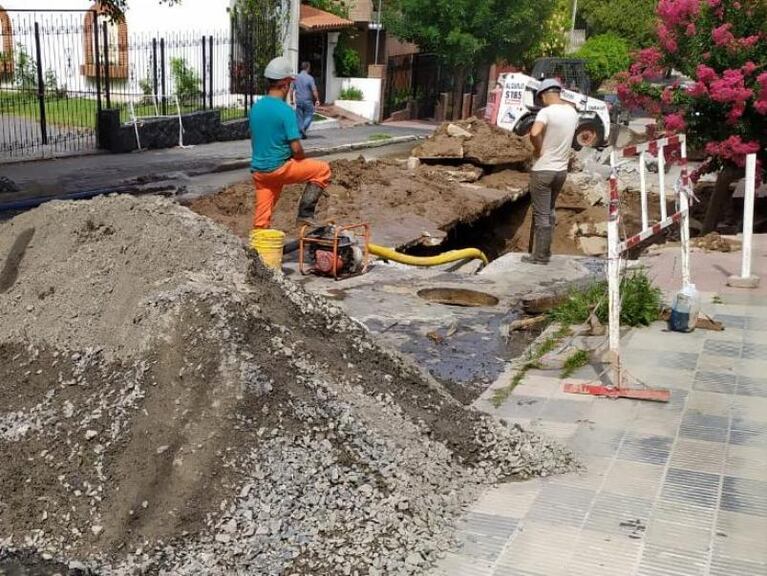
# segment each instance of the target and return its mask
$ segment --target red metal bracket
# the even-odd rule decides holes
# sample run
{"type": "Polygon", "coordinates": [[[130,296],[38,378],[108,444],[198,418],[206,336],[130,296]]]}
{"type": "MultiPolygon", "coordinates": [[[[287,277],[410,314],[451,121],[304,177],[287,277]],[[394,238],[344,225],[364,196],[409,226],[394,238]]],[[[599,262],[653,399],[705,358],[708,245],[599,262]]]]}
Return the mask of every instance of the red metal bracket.
{"type": "Polygon", "coordinates": [[[671,394],[669,390],[665,389],[644,387],[640,388],[632,387],[619,387],[596,384],[586,381],[572,381],[564,383],[564,393],[583,394],[613,398],[626,398],[662,402],[669,402],[671,394]]]}

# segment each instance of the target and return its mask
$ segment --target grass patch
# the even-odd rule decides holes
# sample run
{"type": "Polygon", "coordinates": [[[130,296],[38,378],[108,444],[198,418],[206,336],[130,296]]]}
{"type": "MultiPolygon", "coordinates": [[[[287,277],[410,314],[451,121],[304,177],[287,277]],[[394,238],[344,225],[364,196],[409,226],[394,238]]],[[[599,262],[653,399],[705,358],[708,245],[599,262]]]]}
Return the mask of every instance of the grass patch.
{"type": "Polygon", "coordinates": [[[392,137],[391,135],[383,133],[372,133],[368,138],[369,141],[382,141],[391,139],[392,137]]]}
{"type": "Polygon", "coordinates": [[[564,379],[570,376],[582,367],[588,364],[589,356],[585,350],[577,350],[565,360],[560,377],[564,379]]]}
{"type": "Polygon", "coordinates": [[[565,325],[561,325],[555,333],[541,341],[537,346],[530,351],[529,356],[512,378],[511,382],[507,386],[495,390],[491,399],[492,404],[497,408],[508,398],[519,383],[521,383],[528,371],[540,367],[539,360],[544,356],[554,350],[562,339],[571,333],[569,327],[565,325]]]}
{"type": "MultiPolygon", "coordinates": [[[[626,276],[622,279],[620,290],[622,300],[620,320],[622,326],[646,326],[659,319],[662,306],[662,295],[661,290],[653,285],[646,273],[639,271],[626,276]]],[[[552,310],[549,314],[552,320],[565,325],[581,324],[587,320],[592,310],[603,324],[608,322],[608,286],[606,281],[600,281],[593,284],[584,290],[576,290],[570,293],[567,299],[552,310]]]]}
{"type": "MultiPolygon", "coordinates": [[[[75,96],[63,98],[45,98],[46,123],[53,125],[95,129],[97,116],[97,101],[94,99],[75,96]]],[[[37,122],[40,118],[40,111],[39,102],[35,94],[20,92],[0,91],[0,112],[7,115],[23,117],[37,122]]],[[[227,121],[244,118],[245,114],[243,107],[219,107],[222,121],[227,121]]],[[[140,117],[155,116],[156,112],[153,104],[134,104],[135,114],[140,117]]],[[[111,105],[120,109],[121,122],[127,122],[131,119],[127,102],[117,102],[113,101],[111,105]]],[[[203,110],[199,102],[180,106],[182,114],[203,110]]],[[[175,102],[168,101],[167,110],[169,116],[176,113],[175,102]]]]}

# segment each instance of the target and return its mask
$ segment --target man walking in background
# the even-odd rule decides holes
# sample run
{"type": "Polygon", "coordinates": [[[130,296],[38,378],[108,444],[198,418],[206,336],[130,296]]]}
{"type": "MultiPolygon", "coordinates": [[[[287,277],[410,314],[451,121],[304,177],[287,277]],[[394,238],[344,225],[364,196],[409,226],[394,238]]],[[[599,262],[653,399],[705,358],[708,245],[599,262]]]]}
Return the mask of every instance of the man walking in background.
{"type": "Polygon", "coordinates": [[[576,131],[579,119],[575,108],[560,98],[562,87],[558,81],[552,79],[542,80],[536,94],[545,107],[538,112],[530,134],[536,160],[532,169],[529,186],[533,210],[534,239],[532,253],[522,258],[524,262],[535,264],[548,264],[551,254],[551,246],[555,221],[555,208],[556,199],[566,180],[572,142],[576,131]]]}
{"type": "Polygon", "coordinates": [[[290,184],[306,183],[299,205],[297,224],[313,224],[316,206],[323,191],[330,183],[331,173],[328,163],[306,158],[300,140],[301,136],[294,111],[286,102],[294,77],[290,63],[285,57],[278,57],[269,62],[263,74],[269,83],[268,94],[257,101],[250,111],[250,123],[252,147],[251,170],[255,188],[255,205],[253,221],[253,229],[270,228],[273,210],[280,197],[283,187],[290,184]]]}
{"type": "Polygon", "coordinates": [[[298,126],[304,140],[307,136],[308,130],[312,123],[315,110],[316,107],[320,105],[318,92],[315,81],[310,72],[311,68],[309,61],[301,63],[301,71],[295,80],[293,90],[296,107],[296,111],[298,126]]]}

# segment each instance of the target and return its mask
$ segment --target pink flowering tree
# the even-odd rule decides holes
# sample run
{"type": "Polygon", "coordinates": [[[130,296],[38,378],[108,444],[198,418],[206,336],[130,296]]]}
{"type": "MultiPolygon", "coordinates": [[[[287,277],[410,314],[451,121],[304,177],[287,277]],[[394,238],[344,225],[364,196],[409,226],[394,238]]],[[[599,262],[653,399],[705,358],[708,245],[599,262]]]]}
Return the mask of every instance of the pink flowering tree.
{"type": "Polygon", "coordinates": [[[666,133],[686,132],[692,147],[704,151],[709,160],[707,166],[712,170],[719,170],[715,192],[709,203],[703,228],[704,233],[715,229],[729,196],[729,185],[742,175],[746,154],[759,153],[760,169],[767,164],[767,0],[659,0],[657,7],[656,46],[638,51],[629,71],[623,75],[618,95],[630,106],[641,108],[657,117],[666,133]],[[672,69],[680,72],[692,81],[665,85],[660,80],[672,69]]]}

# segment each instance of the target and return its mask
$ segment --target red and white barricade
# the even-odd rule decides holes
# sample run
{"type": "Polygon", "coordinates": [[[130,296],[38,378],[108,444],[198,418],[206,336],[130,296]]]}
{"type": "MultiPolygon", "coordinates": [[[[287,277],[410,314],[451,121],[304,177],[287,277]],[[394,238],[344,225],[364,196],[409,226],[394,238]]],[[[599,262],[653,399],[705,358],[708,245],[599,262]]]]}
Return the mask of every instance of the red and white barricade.
{"type": "Polygon", "coordinates": [[[618,150],[611,155],[610,199],[608,211],[608,264],[607,268],[609,309],[608,339],[609,343],[609,358],[613,368],[613,379],[610,385],[591,383],[565,383],[565,392],[614,397],[624,397],[668,402],[671,393],[665,389],[633,386],[621,366],[620,351],[620,297],[621,255],[641,242],[659,234],[666,228],[676,223],[680,224],[682,283],[684,288],[690,284],[690,256],[689,211],[691,191],[687,166],[686,135],[677,135],[618,150]],[[617,160],[639,156],[640,183],[642,218],[642,230],[637,234],[621,241],[619,234],[620,218],[620,198],[617,179],[617,160]],[[679,146],[682,165],[682,171],[679,183],[674,187],[677,199],[677,209],[672,215],[667,215],[664,149],[679,146]],[[658,160],[660,215],[662,220],[652,225],[649,222],[648,197],[645,161],[648,152],[656,156],[658,160]]]}

